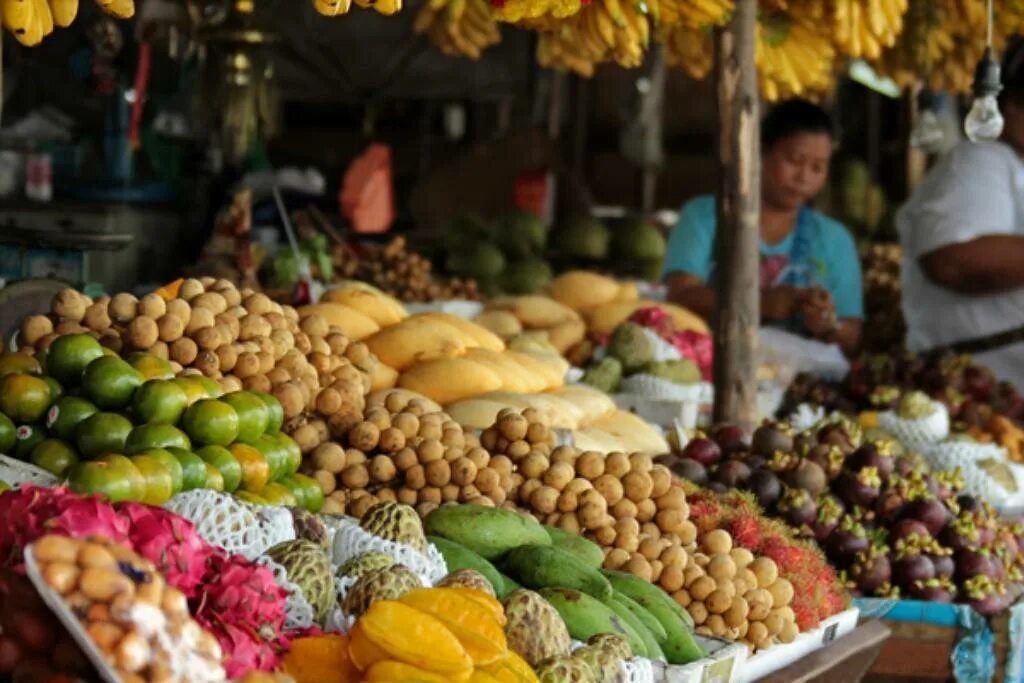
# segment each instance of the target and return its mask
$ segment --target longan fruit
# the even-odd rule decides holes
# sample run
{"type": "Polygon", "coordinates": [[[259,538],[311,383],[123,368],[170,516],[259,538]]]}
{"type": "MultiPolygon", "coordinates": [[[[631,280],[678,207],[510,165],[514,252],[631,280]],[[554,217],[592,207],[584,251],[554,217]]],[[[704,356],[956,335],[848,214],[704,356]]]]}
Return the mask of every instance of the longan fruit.
{"type": "Polygon", "coordinates": [[[674,593],[683,587],[683,570],[676,565],[666,564],[663,569],[658,579],[660,587],[667,592],[674,593]]]}
{"type": "Polygon", "coordinates": [[[265,374],[275,367],[275,361],[272,353],[265,352],[261,352],[256,354],[261,374],[265,374]]]}
{"type": "Polygon", "coordinates": [[[461,490],[461,486],[457,485],[452,482],[441,487],[442,498],[444,502],[458,502],[461,490]]]}
{"type": "Polygon", "coordinates": [[[662,535],[661,531],[655,523],[649,521],[641,523],[641,533],[653,538],[660,539],[662,535]]]}
{"type": "Polygon", "coordinates": [[[677,566],[684,570],[688,563],[688,558],[684,549],[678,545],[670,543],[658,557],[668,566],[677,566]]]}
{"type": "Polygon", "coordinates": [[[713,555],[706,569],[707,573],[719,583],[732,580],[736,576],[737,568],[730,554],[713,555]]]}
{"type": "Polygon", "coordinates": [[[192,366],[208,377],[215,378],[219,373],[219,361],[218,357],[214,352],[207,350],[200,350],[192,366]]]}
{"type": "Polygon", "coordinates": [[[529,500],[531,508],[536,512],[542,514],[550,514],[556,511],[559,492],[552,487],[542,485],[537,490],[532,493],[529,500]]]}
{"type": "Polygon", "coordinates": [[[575,448],[569,446],[560,446],[552,451],[549,458],[552,463],[566,463],[573,466],[580,454],[575,448]]]}
{"type": "Polygon", "coordinates": [[[204,292],[205,288],[199,279],[192,278],[188,278],[181,283],[178,292],[179,297],[186,300],[190,300],[198,296],[204,292]]]}
{"type": "Polygon", "coordinates": [[[605,472],[609,475],[621,479],[630,471],[631,467],[630,461],[624,453],[617,452],[608,454],[605,461],[605,472]]]}
{"type": "Polygon", "coordinates": [[[659,529],[665,533],[678,533],[682,528],[683,523],[687,521],[679,510],[662,510],[657,512],[654,519],[659,529]]]}
{"type": "Polygon", "coordinates": [[[445,449],[439,440],[431,438],[423,440],[416,448],[420,461],[424,463],[428,463],[444,459],[445,449]]]}
{"type": "Polygon", "coordinates": [[[316,400],[316,411],[325,415],[331,415],[342,409],[343,401],[341,394],[335,390],[329,387],[321,390],[317,395],[316,400]]]}
{"type": "Polygon", "coordinates": [[[226,342],[232,342],[236,341],[240,330],[240,324],[239,319],[227,312],[223,312],[215,315],[214,320],[216,326],[227,332],[225,339],[226,342]]]}
{"type": "Polygon", "coordinates": [[[638,547],[638,552],[645,557],[649,562],[659,558],[663,548],[663,544],[661,539],[648,536],[642,539],[638,547]]]}
{"type": "Polygon", "coordinates": [[[349,508],[352,515],[357,518],[360,518],[364,516],[368,510],[379,502],[376,496],[370,494],[362,496],[350,504],[349,508]]]}
{"type": "Polygon", "coordinates": [[[215,315],[225,312],[228,308],[228,304],[225,298],[221,293],[213,291],[207,291],[200,295],[189,301],[193,308],[205,308],[211,311],[215,315]]]}
{"type": "Polygon", "coordinates": [[[653,501],[649,500],[653,486],[651,479],[647,473],[634,469],[629,472],[622,478],[622,482],[625,494],[629,499],[639,504],[643,501],[648,501],[653,505],[653,501]]]}
{"type": "Polygon", "coordinates": [[[459,500],[464,503],[481,497],[481,494],[475,485],[467,485],[460,488],[459,500]]]}
{"type": "MultiPolygon", "coordinates": [[[[242,292],[242,306],[250,313],[261,315],[265,313],[272,312],[273,308],[271,299],[266,295],[260,292],[248,294],[242,292]]],[[[290,309],[295,312],[290,306],[285,310],[285,315],[288,315],[287,311],[290,309]]]]}
{"type": "Polygon", "coordinates": [[[622,570],[635,575],[647,581],[652,581],[653,573],[650,563],[641,554],[634,554],[626,564],[622,566],[622,570]]]}
{"type": "Polygon", "coordinates": [[[616,570],[620,569],[625,563],[629,561],[631,557],[628,551],[618,548],[613,548],[606,556],[604,566],[609,569],[616,570]]]}
{"type": "Polygon", "coordinates": [[[185,327],[185,334],[192,336],[199,330],[206,327],[211,327],[215,324],[214,315],[209,309],[201,308],[192,308],[191,316],[185,327]]]}
{"type": "Polygon", "coordinates": [[[687,587],[692,599],[700,601],[705,601],[717,588],[716,582],[709,576],[704,575],[697,578],[687,587]]]}
{"type": "Polygon", "coordinates": [[[691,592],[691,596],[693,600],[686,608],[690,614],[695,625],[703,625],[710,615],[704,603],[695,597],[693,597],[691,592]]]}
{"type": "Polygon", "coordinates": [[[187,337],[181,337],[172,343],[170,347],[170,355],[172,359],[184,366],[190,366],[193,362],[198,354],[198,348],[195,342],[191,339],[187,337]]]}
{"type": "Polygon", "coordinates": [[[563,490],[560,494],[558,499],[557,506],[558,511],[565,513],[575,512],[579,506],[579,500],[577,494],[572,492],[563,490]]]}
{"type": "Polygon", "coordinates": [[[299,326],[302,332],[311,337],[326,337],[330,332],[328,323],[320,314],[311,314],[300,317],[299,326]]]}
{"type": "MultiPolygon", "coordinates": [[[[117,353],[123,349],[123,342],[120,335],[113,331],[109,331],[101,335],[98,341],[103,347],[108,348],[117,353]]],[[[41,339],[38,345],[40,350],[46,349],[53,340],[59,337],[57,333],[45,336],[41,339]]]]}
{"type": "Polygon", "coordinates": [[[424,466],[426,479],[429,486],[441,487],[451,482],[451,466],[446,460],[440,459],[428,463],[424,466]]]}
{"type": "Polygon", "coordinates": [[[444,427],[441,440],[446,447],[453,448],[464,449],[466,446],[466,442],[464,433],[461,427],[454,428],[444,427]]]}
{"type": "Polygon", "coordinates": [[[377,455],[370,460],[369,469],[370,476],[372,480],[378,483],[387,483],[393,481],[397,472],[396,467],[390,456],[384,455],[377,455]]]}
{"type": "Polygon", "coordinates": [[[624,489],[620,480],[614,476],[606,473],[600,476],[593,481],[594,489],[598,491],[605,499],[610,507],[622,500],[624,495],[624,489]]]}
{"type": "Polygon", "coordinates": [[[527,456],[519,463],[518,469],[527,479],[540,479],[548,471],[550,464],[546,457],[538,453],[532,453],[527,456]]]}
{"type": "Polygon", "coordinates": [[[312,349],[309,337],[305,333],[292,331],[293,339],[293,349],[302,354],[309,353],[312,349]]]}
{"type": "Polygon", "coordinates": [[[780,577],[773,583],[767,587],[773,598],[773,607],[778,608],[788,606],[793,598],[794,590],[792,584],[786,579],[780,577]]]}
{"type": "Polygon", "coordinates": [[[593,489],[588,489],[579,494],[579,497],[581,505],[590,504],[595,506],[603,512],[607,513],[608,507],[607,502],[599,492],[593,489]]]}
{"type": "Polygon", "coordinates": [[[451,464],[451,473],[452,481],[460,486],[472,483],[476,480],[478,471],[476,465],[467,457],[460,457],[451,464]]]}
{"type": "Polygon", "coordinates": [[[499,474],[494,470],[489,468],[478,470],[476,480],[472,483],[485,495],[491,495],[500,490],[501,478],[499,474]]]}
{"type": "Polygon", "coordinates": [[[93,331],[100,332],[111,328],[113,324],[108,312],[108,302],[104,301],[97,301],[86,309],[82,322],[88,328],[93,331]]]}
{"type": "MultiPolygon", "coordinates": [[[[45,336],[53,333],[54,327],[52,322],[47,316],[41,315],[33,315],[25,317],[20,326],[19,339],[20,343],[33,347],[45,336]]],[[[88,324],[88,315],[86,312],[86,325],[95,331],[101,331],[107,327],[97,329],[88,324]]]]}
{"type": "Polygon", "coordinates": [[[370,476],[367,467],[362,464],[357,465],[349,465],[341,472],[341,480],[348,489],[363,488],[369,484],[370,476]]]}
{"type": "Polygon", "coordinates": [[[765,557],[758,557],[749,563],[748,568],[756,576],[757,586],[765,589],[775,583],[779,576],[777,564],[771,558],[765,557]]]}
{"type": "Polygon", "coordinates": [[[495,425],[499,433],[510,442],[524,440],[526,436],[529,425],[528,421],[521,414],[509,413],[511,414],[500,415],[495,425]]]}
{"type": "Polygon", "coordinates": [[[137,303],[137,316],[145,316],[155,320],[161,318],[167,311],[166,300],[158,294],[154,293],[150,293],[143,296],[137,303]]]}
{"type": "Polygon", "coordinates": [[[408,447],[404,447],[393,454],[393,459],[397,468],[403,472],[418,464],[418,457],[414,449],[408,447]]]}
{"type": "Polygon", "coordinates": [[[706,576],[706,575],[702,567],[695,562],[689,562],[684,570],[684,585],[689,588],[699,579],[706,576]]]}
{"type": "Polygon", "coordinates": [[[491,457],[488,466],[503,476],[511,475],[515,468],[513,463],[506,455],[496,455],[491,457]]]}
{"type": "Polygon", "coordinates": [[[87,328],[76,322],[69,320],[64,320],[57,324],[54,329],[54,334],[61,336],[88,332],[87,328]]]}
{"type": "Polygon", "coordinates": [[[417,490],[421,490],[427,485],[425,469],[423,465],[416,464],[405,471],[405,482],[407,487],[417,490]]]}
{"type": "MultiPolygon", "coordinates": [[[[220,333],[215,326],[208,326],[194,331],[191,335],[201,349],[212,351],[220,347],[222,340],[220,333]]],[[[133,322],[133,324],[139,320],[144,320],[144,318],[140,318],[133,322]]]]}
{"type": "Polygon", "coordinates": [[[543,479],[544,483],[560,491],[572,481],[575,475],[575,471],[571,464],[564,462],[554,462],[543,475],[543,479]]]}
{"type": "Polygon", "coordinates": [[[778,635],[785,625],[785,620],[779,610],[772,609],[762,622],[767,629],[769,634],[772,636],[778,635]]]}
{"type": "Polygon", "coordinates": [[[399,429],[392,426],[382,431],[378,445],[383,452],[394,453],[404,448],[406,444],[406,438],[403,432],[399,429]]]}
{"type": "Polygon", "coordinates": [[[663,465],[659,464],[654,464],[648,473],[651,479],[652,485],[651,497],[657,500],[668,493],[672,487],[673,480],[671,471],[663,465]]]}
{"type": "Polygon", "coordinates": [[[512,460],[518,460],[526,456],[533,451],[531,446],[526,440],[518,440],[510,443],[503,448],[496,448],[499,452],[504,451],[512,460]]]}
{"type": "Polygon", "coordinates": [[[529,500],[533,493],[543,485],[538,479],[531,479],[523,482],[517,489],[517,495],[519,500],[524,503],[528,503],[529,500]]]}
{"type": "Polygon", "coordinates": [[[688,546],[696,542],[697,534],[697,529],[695,524],[691,520],[687,520],[681,522],[675,532],[683,545],[688,546]]]}
{"type": "Polygon", "coordinates": [[[701,539],[701,547],[707,554],[712,555],[727,554],[732,550],[733,546],[732,538],[728,532],[722,529],[714,529],[705,534],[701,539]]]}
{"type": "Polygon", "coordinates": [[[784,644],[793,643],[799,632],[798,626],[795,622],[787,621],[777,635],[780,642],[784,644]]]}
{"type": "Polygon", "coordinates": [[[550,427],[546,424],[539,422],[531,421],[526,434],[526,440],[533,444],[549,444],[553,443],[553,435],[550,427]]]}
{"type": "Polygon", "coordinates": [[[334,442],[328,441],[317,446],[312,452],[311,459],[313,466],[320,470],[326,471],[332,474],[337,474],[343,471],[347,465],[345,453],[344,449],[338,444],[334,442]]]}
{"type": "Polygon", "coordinates": [[[611,514],[618,519],[635,519],[637,516],[637,505],[627,498],[623,498],[611,507],[611,514]]]}
{"type": "Polygon", "coordinates": [[[398,490],[396,496],[398,502],[405,505],[414,506],[418,503],[418,492],[412,489],[403,487],[398,490]]]}
{"type": "Polygon", "coordinates": [[[336,479],[334,474],[326,470],[317,470],[311,475],[320,487],[325,496],[329,495],[336,489],[336,479]]]}
{"type": "Polygon", "coordinates": [[[753,553],[749,550],[740,546],[736,546],[730,551],[730,555],[736,565],[738,571],[746,568],[753,562],[754,558],[753,553]]]}
{"type": "Polygon", "coordinates": [[[359,450],[354,448],[345,449],[347,465],[362,464],[369,462],[366,454],[359,450]]]}
{"type": "Polygon", "coordinates": [[[302,452],[305,453],[312,451],[321,444],[316,428],[307,423],[300,426],[292,432],[291,437],[299,446],[302,452]]]}
{"type": "Polygon", "coordinates": [[[679,486],[673,486],[662,496],[656,497],[655,501],[659,509],[679,509],[688,511],[688,507],[684,490],[679,486]]]}
{"type": "Polygon", "coordinates": [[[476,466],[479,471],[489,465],[491,458],[490,454],[483,447],[477,447],[466,451],[465,456],[471,460],[476,466]]]}
{"type": "Polygon", "coordinates": [[[157,321],[157,326],[159,339],[168,343],[172,343],[181,338],[184,332],[185,326],[181,319],[175,315],[169,313],[160,317],[157,321]]]}
{"type": "Polygon", "coordinates": [[[75,322],[80,322],[84,317],[86,310],[91,303],[87,301],[83,295],[75,289],[69,288],[64,288],[56,293],[51,302],[51,312],[64,320],[69,320],[75,322]]]}
{"type": "Polygon", "coordinates": [[[348,442],[351,446],[365,452],[369,452],[376,448],[380,437],[380,429],[372,422],[364,421],[352,428],[347,435],[348,442]]]}
{"type": "Polygon", "coordinates": [[[157,357],[163,360],[169,360],[169,346],[164,342],[159,340],[149,347],[148,353],[157,357]]]}
{"type": "Polygon", "coordinates": [[[746,636],[746,640],[751,643],[756,647],[762,647],[767,644],[771,636],[766,625],[758,621],[750,621],[746,636]]]}
{"type": "Polygon", "coordinates": [[[684,589],[680,589],[675,591],[671,594],[672,598],[676,601],[676,603],[685,609],[691,604],[692,600],[688,592],[684,589]]]}
{"type": "Polygon", "coordinates": [[[626,550],[631,553],[637,550],[639,543],[639,525],[635,519],[620,519],[614,525],[616,532],[615,547],[626,550]]]}
{"type": "Polygon", "coordinates": [[[594,540],[602,547],[607,548],[611,547],[614,543],[616,533],[613,525],[608,525],[595,530],[594,533],[594,540]]]}
{"type": "Polygon", "coordinates": [[[605,455],[595,452],[589,451],[580,455],[575,464],[576,470],[581,477],[593,481],[599,478],[605,473],[605,455]]]}
{"type": "MultiPolygon", "coordinates": [[[[332,354],[339,356],[343,356],[350,343],[349,339],[345,334],[337,332],[333,332],[327,335],[326,340],[331,350],[332,354]]],[[[389,406],[389,410],[396,412],[402,408],[392,409],[389,406]]]]}
{"type": "Polygon", "coordinates": [[[186,300],[179,298],[169,300],[165,303],[166,311],[165,315],[173,315],[179,318],[184,326],[188,324],[191,318],[191,307],[186,300]]]}

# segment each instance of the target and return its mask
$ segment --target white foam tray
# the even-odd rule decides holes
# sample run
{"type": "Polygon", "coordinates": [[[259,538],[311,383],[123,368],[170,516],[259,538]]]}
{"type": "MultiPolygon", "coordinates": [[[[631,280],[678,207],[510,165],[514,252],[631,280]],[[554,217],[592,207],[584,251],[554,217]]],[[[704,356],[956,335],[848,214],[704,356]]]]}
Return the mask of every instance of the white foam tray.
{"type": "Polygon", "coordinates": [[[859,609],[851,608],[823,621],[817,629],[800,634],[792,643],[774,646],[747,658],[740,669],[736,683],[749,683],[775,672],[791,664],[854,630],[859,616],[859,609]]]}

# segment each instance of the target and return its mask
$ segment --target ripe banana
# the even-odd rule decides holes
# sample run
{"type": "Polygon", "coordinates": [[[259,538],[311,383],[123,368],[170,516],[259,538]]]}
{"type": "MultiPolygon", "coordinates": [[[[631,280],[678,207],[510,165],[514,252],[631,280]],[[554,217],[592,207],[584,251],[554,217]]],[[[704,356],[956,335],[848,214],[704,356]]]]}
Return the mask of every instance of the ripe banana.
{"type": "Polygon", "coordinates": [[[313,0],[314,7],[318,13],[324,16],[331,17],[339,16],[347,14],[351,8],[352,0],[313,0]]]}
{"type": "Polygon", "coordinates": [[[40,23],[40,27],[43,37],[50,35],[53,31],[54,27],[54,23],[52,14],[46,0],[33,0],[34,4],[34,13],[37,19],[40,23]]]}
{"type": "Polygon", "coordinates": [[[34,4],[33,0],[2,0],[2,16],[3,26],[16,35],[23,35],[28,31],[28,27],[32,20],[34,15],[34,4]]]}
{"type": "Polygon", "coordinates": [[[501,36],[487,0],[431,0],[420,9],[414,22],[414,29],[417,33],[426,34],[433,44],[446,55],[460,55],[473,59],[479,59],[484,49],[500,42],[501,36]]]}
{"type": "Polygon", "coordinates": [[[69,27],[77,15],[78,7],[78,0],[49,0],[49,8],[51,12],[54,23],[58,26],[64,28],[69,27]]]}
{"type": "Polygon", "coordinates": [[[131,18],[134,14],[135,9],[133,0],[98,0],[98,4],[103,11],[119,19],[124,19],[131,18]]]}

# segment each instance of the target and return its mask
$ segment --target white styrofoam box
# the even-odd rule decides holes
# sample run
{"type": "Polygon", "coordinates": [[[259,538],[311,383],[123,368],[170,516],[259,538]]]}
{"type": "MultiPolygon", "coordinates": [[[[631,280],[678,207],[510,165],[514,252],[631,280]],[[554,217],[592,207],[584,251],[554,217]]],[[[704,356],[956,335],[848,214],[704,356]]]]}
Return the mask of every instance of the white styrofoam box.
{"type": "Polygon", "coordinates": [[[441,312],[451,314],[468,320],[472,320],[481,314],[483,310],[483,306],[482,302],[463,300],[448,300],[444,301],[437,301],[426,303],[412,303],[404,304],[405,308],[410,314],[414,314],[430,312],[441,312]]]}
{"type": "Polygon", "coordinates": [[[695,639],[707,654],[703,659],[682,666],[670,665],[660,662],[653,662],[655,680],[661,683],[734,683],[738,681],[748,654],[746,645],[717,638],[708,638],[695,634],[695,639]]]}
{"type": "Polygon", "coordinates": [[[860,611],[856,608],[851,608],[823,621],[817,629],[800,634],[792,643],[774,646],[747,658],[741,668],[737,683],[749,683],[775,672],[789,665],[854,630],[860,611]]]}

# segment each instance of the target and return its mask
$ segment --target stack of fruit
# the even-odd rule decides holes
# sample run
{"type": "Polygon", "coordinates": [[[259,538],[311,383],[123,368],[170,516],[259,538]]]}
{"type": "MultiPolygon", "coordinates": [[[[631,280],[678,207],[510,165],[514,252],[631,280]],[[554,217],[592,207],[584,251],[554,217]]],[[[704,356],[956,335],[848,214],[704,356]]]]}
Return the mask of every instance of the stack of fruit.
{"type": "MultiPolygon", "coordinates": [[[[652,329],[635,322],[627,322],[616,327],[608,340],[604,356],[589,366],[583,376],[582,381],[607,393],[616,393],[627,388],[623,380],[630,377],[646,377],[681,386],[693,385],[703,381],[702,369],[693,360],[683,357],[678,347],[667,341],[652,329]]],[[[635,388],[647,388],[642,385],[634,385],[635,388]]]]}
{"type": "Polygon", "coordinates": [[[863,595],[886,597],[903,595],[918,599],[967,603],[986,616],[1002,610],[1024,590],[1024,558],[1019,551],[1020,523],[1000,519],[990,506],[962,493],[959,472],[928,473],[915,456],[895,454],[892,442],[862,441],[858,429],[836,421],[813,431],[796,434],[784,425],[767,423],[756,431],[751,443],[744,442],[734,430],[726,429],[690,441],[671,466],[679,475],[721,490],[739,488],[751,491],[761,506],[802,534],[822,545],[833,565],[845,571],[853,588],[863,595]]]}
{"type": "Polygon", "coordinates": [[[539,295],[513,297],[501,297],[489,300],[486,304],[484,312],[476,319],[477,323],[492,331],[507,342],[525,332],[534,333],[549,342],[557,352],[564,355],[575,345],[581,342],[586,334],[586,326],[581,317],[576,311],[548,297],[539,295]]]}
{"type": "Polygon", "coordinates": [[[490,223],[473,216],[464,216],[453,219],[444,229],[446,271],[458,276],[475,278],[480,284],[481,291],[490,296],[501,294],[532,294],[542,290],[551,282],[552,270],[543,257],[548,238],[547,226],[536,216],[527,212],[512,212],[500,216],[490,223]]]}
{"type": "Polygon", "coordinates": [[[301,457],[297,444],[280,430],[283,419],[282,405],[271,395],[253,391],[222,392],[216,383],[201,376],[174,378],[168,362],[142,352],[125,360],[105,351],[92,336],[72,333],[54,340],[44,356],[46,375],[36,359],[20,353],[0,357],[0,364],[9,369],[20,365],[21,372],[12,371],[0,378],[0,422],[9,428],[16,424],[14,444],[7,437],[0,449],[68,480],[74,491],[103,494],[112,501],[139,500],[158,505],[180,491],[201,488],[232,492],[254,501],[304,506],[316,510],[322,505],[322,492],[314,480],[296,473],[301,457]]]}
{"type": "Polygon", "coordinates": [[[480,296],[475,279],[457,277],[446,280],[436,280],[430,261],[419,254],[409,251],[404,237],[396,237],[383,247],[362,245],[358,251],[348,248],[336,248],[333,254],[335,272],[346,278],[368,283],[403,302],[424,302],[461,299],[474,300],[480,296]]]}

